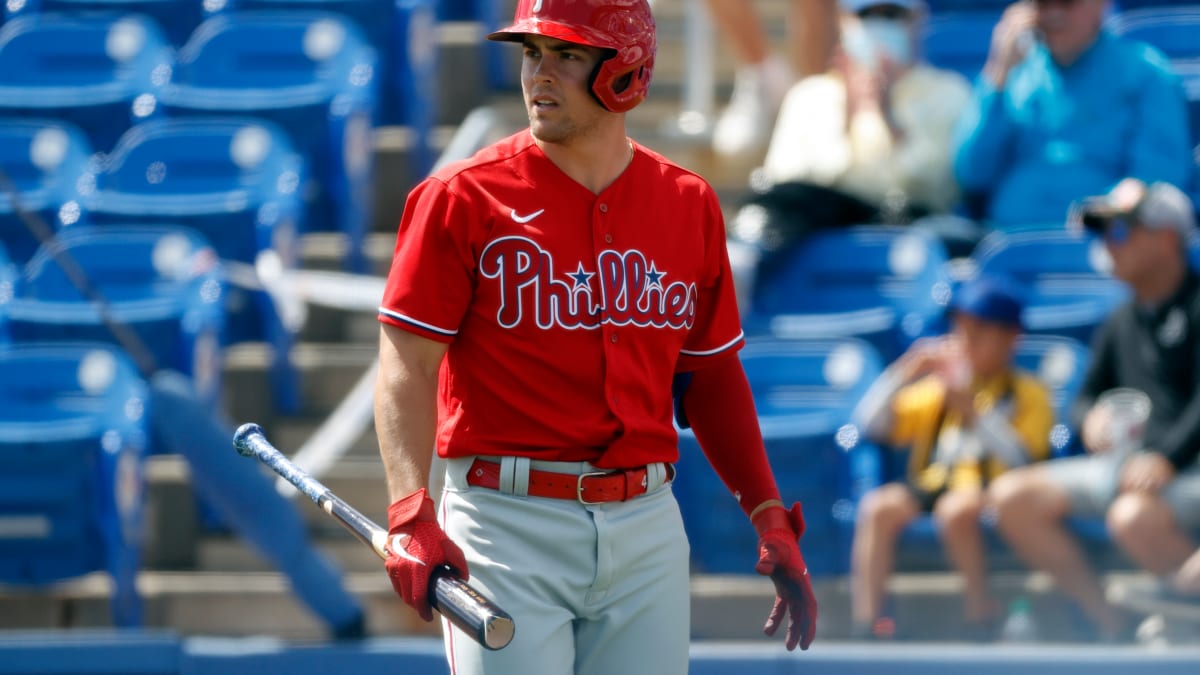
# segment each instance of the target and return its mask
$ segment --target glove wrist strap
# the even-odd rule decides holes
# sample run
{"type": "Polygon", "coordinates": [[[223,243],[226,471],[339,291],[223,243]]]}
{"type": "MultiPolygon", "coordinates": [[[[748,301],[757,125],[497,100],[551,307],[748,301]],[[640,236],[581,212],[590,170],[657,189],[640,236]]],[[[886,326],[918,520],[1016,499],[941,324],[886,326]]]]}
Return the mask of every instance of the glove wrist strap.
{"type": "Polygon", "coordinates": [[[751,521],[760,538],[767,532],[773,530],[782,530],[792,533],[797,539],[803,534],[805,527],[801,509],[801,505],[798,501],[789,509],[785,509],[781,503],[774,503],[766,502],[754,511],[756,511],[751,521]]]}
{"type": "Polygon", "coordinates": [[[387,510],[389,529],[411,524],[418,521],[436,521],[434,502],[428,496],[427,489],[421,488],[415,492],[391,504],[387,510]]]}

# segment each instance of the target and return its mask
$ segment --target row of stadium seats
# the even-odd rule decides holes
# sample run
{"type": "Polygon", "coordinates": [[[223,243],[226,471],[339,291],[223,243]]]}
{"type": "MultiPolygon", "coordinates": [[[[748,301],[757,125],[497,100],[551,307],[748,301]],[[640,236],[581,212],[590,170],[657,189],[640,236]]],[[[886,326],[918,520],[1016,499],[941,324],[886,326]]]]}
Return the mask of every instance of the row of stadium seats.
{"type": "Polygon", "coordinates": [[[47,12],[81,13],[101,11],[144,14],[161,26],[163,35],[174,48],[182,48],[205,20],[218,16],[247,11],[292,12],[331,12],[351,21],[379,55],[383,121],[388,124],[408,124],[426,132],[432,123],[437,102],[435,81],[437,62],[433,33],[438,18],[477,21],[494,12],[492,1],[384,0],[8,0],[0,19],[14,19],[47,12]]]}
{"type": "MultiPolygon", "coordinates": [[[[91,160],[78,130],[60,122],[38,121],[0,122],[0,158],[20,201],[6,190],[0,200],[0,239],[16,263],[28,265],[8,312],[14,333],[36,335],[35,323],[79,324],[86,320],[99,327],[94,311],[69,312],[54,303],[82,300],[64,281],[47,248],[34,255],[41,238],[30,227],[28,213],[45,222],[117,305],[143,300],[175,319],[195,298],[169,300],[170,309],[158,301],[180,290],[165,282],[195,278],[216,266],[218,257],[228,265],[259,267],[274,262],[282,272],[296,265],[304,165],[280,129],[268,122],[251,118],[197,118],[143,122],[126,133],[111,154],[91,160]],[[163,268],[160,251],[171,251],[172,260],[186,262],[206,256],[205,270],[163,268]],[[120,229],[129,226],[163,226],[161,231],[135,236],[120,229]],[[114,231],[104,237],[87,233],[95,227],[114,231]],[[166,234],[182,228],[187,231],[169,238],[166,234]]],[[[189,321],[193,335],[215,334],[221,346],[249,340],[265,340],[273,346],[272,384],[278,409],[291,412],[298,407],[298,375],[289,358],[296,330],[271,295],[263,291],[221,286],[206,295],[220,300],[221,320],[189,321]]],[[[194,372],[180,357],[168,358],[161,354],[162,365],[194,372]]],[[[149,310],[139,306],[133,314],[150,323],[149,310]]],[[[162,337],[147,328],[146,343],[153,344],[162,337]]],[[[172,340],[160,348],[167,350],[183,347],[172,340]]],[[[194,350],[188,345],[180,354],[191,355],[194,350]]]]}
{"type": "MultiPolygon", "coordinates": [[[[295,223],[300,229],[343,232],[350,243],[349,265],[360,270],[364,266],[361,241],[368,226],[372,199],[372,140],[377,94],[375,54],[348,20],[330,13],[239,13],[214,17],[198,27],[177,57],[153,21],[139,14],[40,14],[11,20],[0,29],[0,117],[65,121],[81,130],[89,147],[83,147],[78,135],[66,135],[71,159],[98,151],[109,154],[102,167],[87,167],[113,179],[92,195],[94,203],[117,182],[149,195],[205,192],[204,176],[271,168],[261,162],[282,155],[282,148],[294,147],[306,166],[289,184],[303,207],[295,223]],[[135,131],[140,122],[215,116],[252,118],[272,123],[279,129],[231,147],[208,148],[199,142],[178,149],[161,139],[162,125],[135,131]]],[[[76,166],[55,166],[56,153],[28,158],[33,170],[77,170],[76,166]]]]}
{"type": "MultiPolygon", "coordinates": [[[[901,227],[860,226],[814,233],[788,255],[760,272],[744,323],[748,334],[784,337],[856,337],[867,341],[889,362],[918,338],[945,331],[944,310],[951,296],[961,261],[951,262],[941,242],[925,232],[901,227]]],[[[1067,336],[1085,343],[1109,311],[1128,296],[1125,287],[1110,276],[1111,261],[1100,241],[1058,228],[991,233],[977,246],[968,262],[974,273],[1006,276],[1023,286],[1027,294],[1024,320],[1030,334],[1067,336]]]]}

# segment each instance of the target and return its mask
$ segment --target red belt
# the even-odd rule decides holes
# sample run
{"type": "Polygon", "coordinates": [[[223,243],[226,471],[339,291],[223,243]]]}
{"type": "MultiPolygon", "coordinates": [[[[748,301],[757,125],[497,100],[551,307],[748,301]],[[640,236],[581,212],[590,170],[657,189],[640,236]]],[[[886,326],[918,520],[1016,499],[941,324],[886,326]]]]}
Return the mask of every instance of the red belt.
{"type": "MultiPolygon", "coordinates": [[[[648,486],[648,468],[643,466],[635,469],[612,471],[597,471],[580,474],[570,474],[530,469],[528,473],[528,496],[572,500],[577,500],[586,505],[629,500],[646,493],[648,486]]],[[[496,490],[500,487],[501,467],[499,463],[477,459],[472,464],[467,475],[467,484],[496,490]]],[[[667,482],[673,478],[673,467],[667,464],[667,482]]]]}

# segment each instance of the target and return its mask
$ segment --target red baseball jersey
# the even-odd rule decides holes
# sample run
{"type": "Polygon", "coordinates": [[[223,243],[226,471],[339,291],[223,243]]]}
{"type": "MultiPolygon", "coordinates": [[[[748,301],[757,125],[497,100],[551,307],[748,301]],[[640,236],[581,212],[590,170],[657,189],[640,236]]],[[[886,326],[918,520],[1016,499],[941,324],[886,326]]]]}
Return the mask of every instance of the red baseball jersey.
{"type": "Polygon", "coordinates": [[[630,166],[598,195],[571,179],[549,160],[526,130],[481,151],[473,158],[444,168],[413,189],[406,204],[378,320],[448,344],[439,385],[438,453],[443,456],[508,455],[565,461],[585,460],[608,469],[677,460],[677,438],[672,422],[671,386],[674,373],[698,369],[706,360],[732,356],[743,342],[726,248],[723,218],[713,189],[701,178],[636,143],[630,166]]]}

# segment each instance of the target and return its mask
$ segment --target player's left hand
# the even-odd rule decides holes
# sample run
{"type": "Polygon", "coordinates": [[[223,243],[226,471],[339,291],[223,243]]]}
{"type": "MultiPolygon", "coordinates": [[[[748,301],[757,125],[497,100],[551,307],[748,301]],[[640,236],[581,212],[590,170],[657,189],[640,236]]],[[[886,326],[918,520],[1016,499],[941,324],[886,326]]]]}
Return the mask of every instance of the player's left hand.
{"type": "Polygon", "coordinates": [[[799,550],[798,541],[805,528],[800,503],[795,503],[789,511],[780,506],[770,506],[754,516],[752,521],[759,536],[759,559],[756,566],[756,572],[772,579],[776,590],[776,599],[763,631],[769,636],[773,636],[787,615],[786,647],[790,652],[798,645],[805,651],[814,640],[818,610],[806,564],[799,550]]]}

